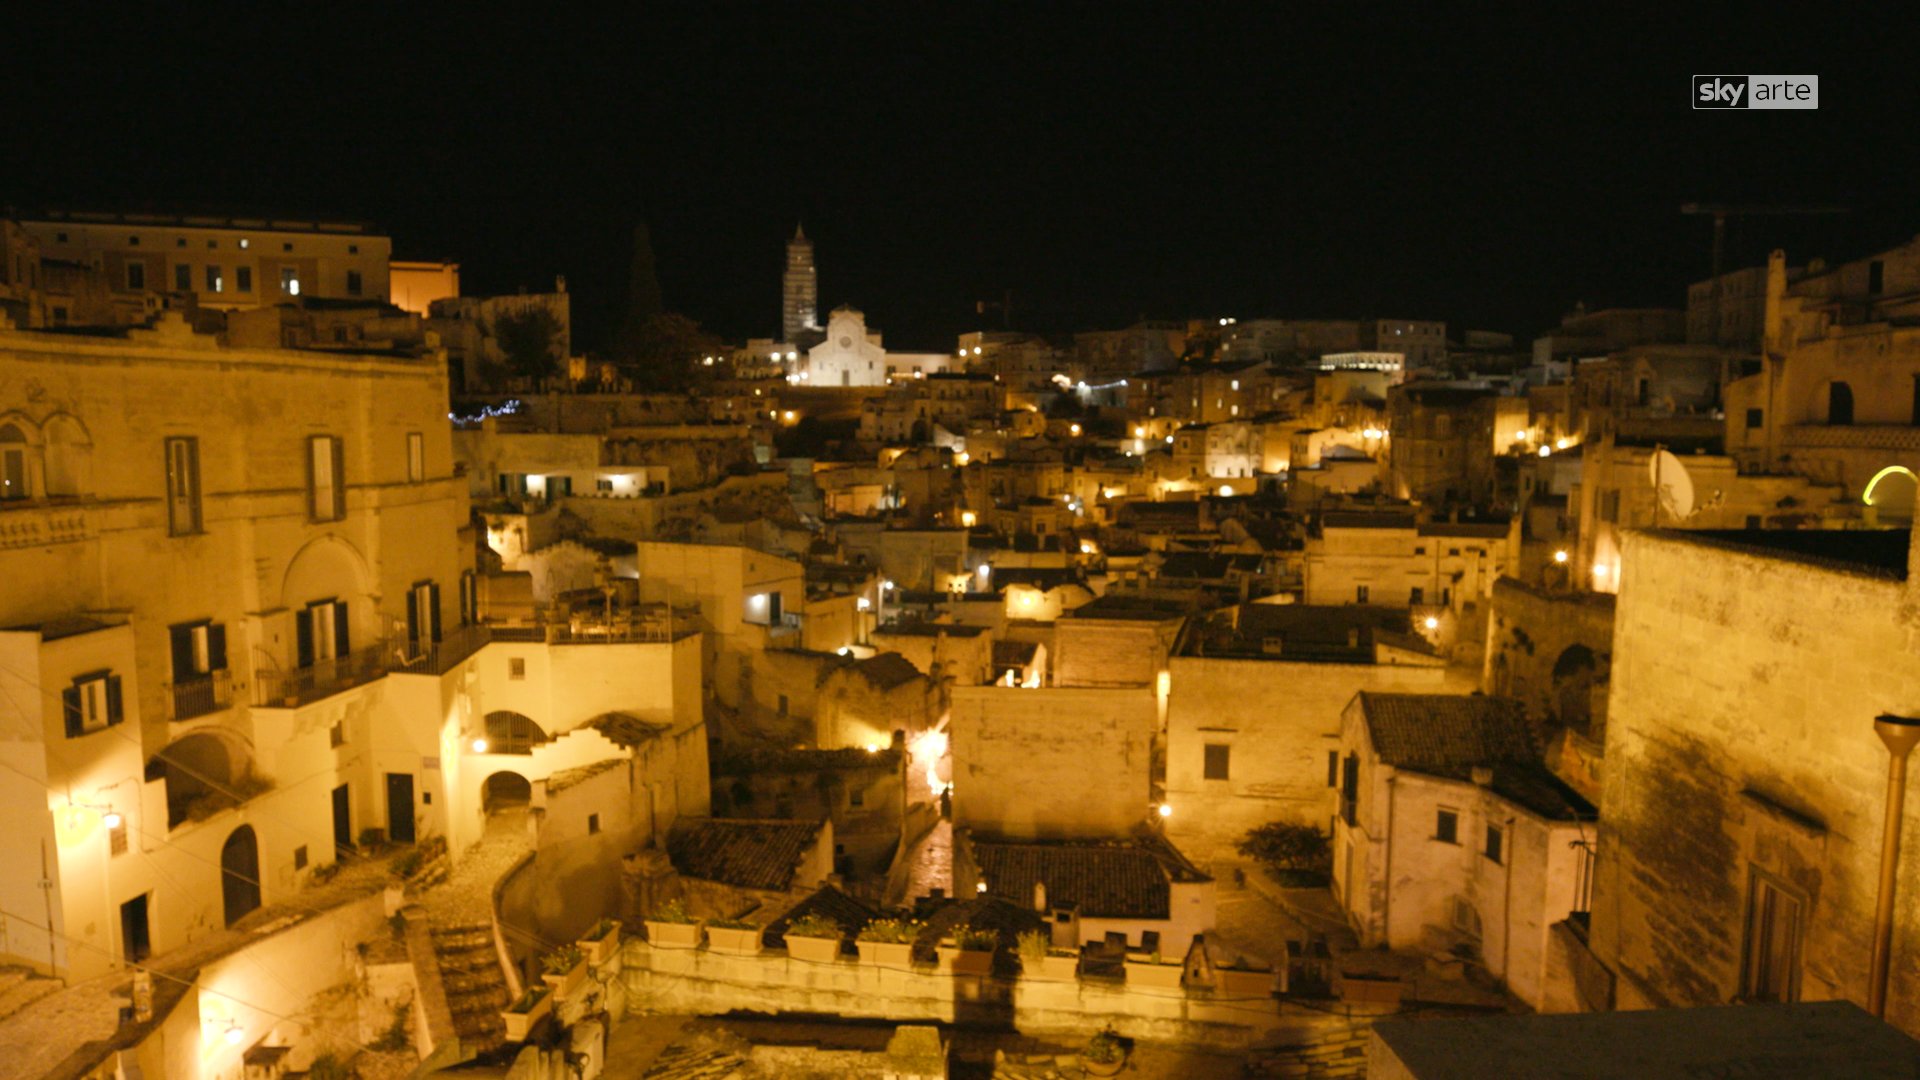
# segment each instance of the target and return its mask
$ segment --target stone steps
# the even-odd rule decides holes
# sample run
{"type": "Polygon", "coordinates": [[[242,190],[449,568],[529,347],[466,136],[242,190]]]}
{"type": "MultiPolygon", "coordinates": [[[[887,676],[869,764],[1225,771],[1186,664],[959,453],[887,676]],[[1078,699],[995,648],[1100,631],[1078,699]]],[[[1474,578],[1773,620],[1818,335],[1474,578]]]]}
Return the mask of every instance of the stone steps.
{"type": "Polygon", "coordinates": [[[464,1044],[478,1051],[493,1047],[504,1041],[504,1022],[499,1013],[508,1003],[509,994],[490,926],[483,923],[436,924],[430,928],[430,938],[455,1031],[464,1044]]]}
{"type": "Polygon", "coordinates": [[[59,981],[43,977],[24,967],[9,965],[0,968],[0,1020],[10,1016],[38,1000],[61,989],[62,985],[59,981]]]}
{"type": "Polygon", "coordinates": [[[745,1064],[743,1055],[724,1050],[669,1047],[643,1075],[642,1080],[722,1080],[739,1075],[745,1064]]]}

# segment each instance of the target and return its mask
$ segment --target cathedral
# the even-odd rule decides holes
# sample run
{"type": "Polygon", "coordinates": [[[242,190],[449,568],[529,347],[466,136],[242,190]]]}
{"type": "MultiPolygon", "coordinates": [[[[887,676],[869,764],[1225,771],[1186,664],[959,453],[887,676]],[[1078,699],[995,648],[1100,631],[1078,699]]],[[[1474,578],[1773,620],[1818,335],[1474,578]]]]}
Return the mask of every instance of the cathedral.
{"type": "Polygon", "coordinates": [[[818,286],[812,243],[805,235],[803,228],[797,226],[794,236],[788,243],[786,269],[783,276],[782,341],[806,349],[822,340],[823,333],[817,322],[818,286]]]}

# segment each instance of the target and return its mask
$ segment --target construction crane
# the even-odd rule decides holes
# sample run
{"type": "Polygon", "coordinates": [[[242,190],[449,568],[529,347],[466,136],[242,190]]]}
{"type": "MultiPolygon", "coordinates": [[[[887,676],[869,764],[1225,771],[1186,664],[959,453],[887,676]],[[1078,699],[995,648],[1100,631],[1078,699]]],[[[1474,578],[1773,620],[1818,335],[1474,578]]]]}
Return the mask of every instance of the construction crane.
{"type": "Polygon", "coordinates": [[[1697,216],[1710,215],[1713,220],[1711,259],[1712,305],[1711,340],[1718,345],[1721,333],[1721,306],[1725,227],[1727,217],[1776,216],[1829,216],[1850,213],[1849,208],[1835,205],[1749,204],[1687,203],[1679,209],[1683,215],[1697,216]]]}

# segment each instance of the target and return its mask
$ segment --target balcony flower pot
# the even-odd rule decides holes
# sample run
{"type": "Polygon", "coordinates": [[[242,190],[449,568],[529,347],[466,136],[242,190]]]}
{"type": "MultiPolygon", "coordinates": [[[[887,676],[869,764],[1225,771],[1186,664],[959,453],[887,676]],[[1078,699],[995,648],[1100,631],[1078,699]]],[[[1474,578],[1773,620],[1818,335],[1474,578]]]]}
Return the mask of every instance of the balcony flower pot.
{"type": "Polygon", "coordinates": [[[596,967],[606,962],[617,952],[621,939],[621,923],[617,920],[609,920],[603,919],[591,929],[577,944],[586,953],[588,964],[596,967]]]}
{"type": "Polygon", "coordinates": [[[1341,971],[1336,978],[1336,991],[1341,1000],[1352,1003],[1365,1003],[1385,1005],[1397,1005],[1401,1002],[1406,986],[1405,981],[1397,976],[1341,971]]]}
{"type": "Polygon", "coordinates": [[[1025,969],[1028,974],[1043,981],[1071,982],[1077,978],[1080,957],[1076,954],[1068,953],[1050,953],[1040,960],[1037,970],[1030,964],[1025,969]]]}
{"type": "Polygon", "coordinates": [[[533,1026],[550,1013],[554,1002],[554,995],[550,986],[538,986],[531,988],[518,1000],[501,1013],[505,1026],[505,1038],[511,1042],[521,1042],[526,1039],[533,1026]]]}
{"type": "Polygon", "coordinates": [[[1104,1077],[1117,1075],[1126,1065],[1127,1046],[1109,1029],[1094,1035],[1082,1049],[1078,1057],[1082,1068],[1086,1075],[1104,1077]]]}
{"type": "Polygon", "coordinates": [[[1216,971],[1216,990],[1221,996],[1231,998],[1267,998],[1272,996],[1275,990],[1276,977],[1274,971],[1260,971],[1230,968],[1223,968],[1216,971]]]}
{"type": "Polygon", "coordinates": [[[1185,968],[1184,963],[1167,963],[1154,959],[1135,959],[1130,957],[1125,960],[1125,982],[1130,987],[1162,990],[1181,989],[1185,968]]]}
{"type": "Polygon", "coordinates": [[[757,956],[762,950],[762,928],[755,926],[728,926],[709,924],[706,929],[708,949],[714,953],[741,956],[757,956]]]}
{"type": "Polygon", "coordinates": [[[789,932],[784,936],[788,952],[793,959],[814,963],[836,963],[840,955],[842,940],[840,936],[820,937],[801,935],[789,932]]]}
{"type": "Polygon", "coordinates": [[[656,948],[695,949],[699,947],[702,939],[703,925],[699,921],[683,922],[646,919],[645,923],[649,943],[656,948]]]}
{"type": "Polygon", "coordinates": [[[992,949],[966,949],[953,944],[942,943],[936,946],[938,969],[943,974],[984,976],[991,974],[993,953],[992,949]]]}
{"type": "Polygon", "coordinates": [[[860,940],[856,942],[861,962],[864,965],[903,970],[911,969],[911,942],[885,942],[860,940]]]}

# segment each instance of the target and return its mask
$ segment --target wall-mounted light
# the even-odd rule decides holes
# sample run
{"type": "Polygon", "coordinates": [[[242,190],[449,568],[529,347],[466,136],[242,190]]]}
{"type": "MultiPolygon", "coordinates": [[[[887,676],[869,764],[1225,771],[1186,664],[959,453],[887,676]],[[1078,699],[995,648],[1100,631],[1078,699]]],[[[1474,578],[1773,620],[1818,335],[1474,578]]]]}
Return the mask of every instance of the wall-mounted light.
{"type": "Polygon", "coordinates": [[[470,747],[473,753],[480,754],[484,754],[488,752],[489,746],[488,740],[484,738],[476,738],[471,741],[470,747]]]}
{"type": "Polygon", "coordinates": [[[1564,549],[1558,549],[1553,554],[1553,559],[1556,564],[1566,564],[1569,560],[1570,556],[1568,551],[1564,549]]]}
{"type": "Polygon", "coordinates": [[[1157,810],[1158,815],[1162,818],[1170,818],[1173,812],[1170,804],[1162,802],[1158,805],[1157,810]]]}

